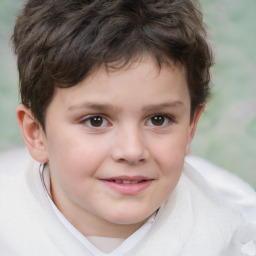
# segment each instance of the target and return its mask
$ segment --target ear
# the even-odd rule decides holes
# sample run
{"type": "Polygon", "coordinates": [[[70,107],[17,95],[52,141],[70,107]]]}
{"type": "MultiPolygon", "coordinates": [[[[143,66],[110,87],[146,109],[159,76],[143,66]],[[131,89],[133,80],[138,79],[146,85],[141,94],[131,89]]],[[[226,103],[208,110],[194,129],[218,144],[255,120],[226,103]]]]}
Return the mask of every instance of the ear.
{"type": "Polygon", "coordinates": [[[190,151],[190,145],[193,139],[193,137],[194,137],[198,122],[205,108],[205,107],[204,103],[202,106],[201,104],[195,113],[193,119],[190,124],[189,130],[188,139],[186,150],[186,155],[188,155],[190,151]]]}
{"type": "Polygon", "coordinates": [[[36,121],[36,120],[30,109],[27,108],[22,104],[17,107],[17,117],[20,128],[21,129],[24,141],[32,157],[37,161],[42,163],[48,161],[48,157],[46,147],[46,140],[45,133],[38,121],[36,121]]]}

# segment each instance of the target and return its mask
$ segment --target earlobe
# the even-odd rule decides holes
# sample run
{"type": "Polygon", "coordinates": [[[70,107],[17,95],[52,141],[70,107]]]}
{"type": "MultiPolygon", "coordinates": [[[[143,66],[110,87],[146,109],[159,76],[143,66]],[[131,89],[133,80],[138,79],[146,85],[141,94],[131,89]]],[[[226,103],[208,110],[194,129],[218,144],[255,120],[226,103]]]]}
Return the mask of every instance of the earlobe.
{"type": "Polygon", "coordinates": [[[30,109],[27,108],[22,104],[17,107],[17,117],[18,121],[23,137],[25,143],[31,155],[36,161],[41,162],[47,162],[48,160],[47,152],[46,148],[45,133],[42,128],[40,124],[37,122],[32,113],[30,109]]]}
{"type": "Polygon", "coordinates": [[[197,125],[202,114],[205,108],[205,105],[203,105],[199,106],[199,107],[195,113],[194,117],[190,124],[189,132],[188,137],[188,141],[186,149],[186,155],[188,155],[190,151],[190,145],[192,141],[196,131],[197,125]]]}

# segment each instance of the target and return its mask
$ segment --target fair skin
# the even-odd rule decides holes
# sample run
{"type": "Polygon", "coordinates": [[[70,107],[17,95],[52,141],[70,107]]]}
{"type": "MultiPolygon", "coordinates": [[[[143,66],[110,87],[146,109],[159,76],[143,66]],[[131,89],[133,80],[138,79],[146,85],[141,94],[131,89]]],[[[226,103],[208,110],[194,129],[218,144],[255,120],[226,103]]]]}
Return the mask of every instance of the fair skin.
{"type": "Polygon", "coordinates": [[[34,118],[30,110],[21,105],[17,109],[18,120],[27,146],[34,159],[40,162],[47,162],[50,170],[51,190],[53,201],[66,218],[82,233],[87,236],[100,236],[126,238],[136,230],[154,213],[173,191],[179,180],[183,168],[184,158],[189,151],[190,144],[203,108],[199,108],[191,122],[190,117],[190,97],[183,68],[163,66],[160,70],[151,58],[145,58],[140,62],[135,63],[126,70],[107,72],[103,69],[73,87],[62,89],[56,89],[55,95],[46,112],[45,132],[34,118]]]}

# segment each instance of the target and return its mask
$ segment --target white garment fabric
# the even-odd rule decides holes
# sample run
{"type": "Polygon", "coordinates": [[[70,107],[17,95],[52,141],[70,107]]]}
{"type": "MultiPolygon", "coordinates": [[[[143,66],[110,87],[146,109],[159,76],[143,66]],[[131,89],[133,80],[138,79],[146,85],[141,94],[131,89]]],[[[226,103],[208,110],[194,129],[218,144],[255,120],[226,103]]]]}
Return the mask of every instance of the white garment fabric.
{"type": "MultiPolygon", "coordinates": [[[[154,222],[147,234],[136,246],[124,255],[135,256],[152,256],[156,255],[167,256],[250,256],[255,256],[256,230],[252,224],[246,224],[240,214],[209,186],[203,178],[190,166],[185,164],[182,176],[176,188],[164,206],[160,209],[154,222]]],[[[39,165],[31,160],[18,164],[14,161],[3,164],[0,159],[0,255],[14,256],[27,256],[31,255],[46,256],[56,256],[60,255],[75,256],[93,255],[63,224],[56,215],[43,188],[38,170],[39,165]]],[[[20,160],[25,160],[22,156],[20,160]]]]}
{"type": "Polygon", "coordinates": [[[236,208],[241,211],[244,216],[248,221],[253,222],[256,226],[256,193],[254,189],[248,184],[236,176],[229,172],[201,158],[194,156],[186,156],[186,161],[194,167],[207,181],[215,190],[236,208]]]}

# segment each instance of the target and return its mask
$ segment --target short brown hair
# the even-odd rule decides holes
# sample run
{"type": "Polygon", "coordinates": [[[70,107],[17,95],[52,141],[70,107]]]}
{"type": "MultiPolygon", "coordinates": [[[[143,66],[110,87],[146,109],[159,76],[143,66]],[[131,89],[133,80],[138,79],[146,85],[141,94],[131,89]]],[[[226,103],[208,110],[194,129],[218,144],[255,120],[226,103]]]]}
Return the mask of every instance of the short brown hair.
{"type": "Polygon", "coordinates": [[[50,0],[29,0],[21,11],[17,19],[12,39],[14,50],[17,55],[20,80],[20,93],[22,103],[33,112],[34,116],[44,128],[45,111],[54,96],[55,87],[63,88],[73,86],[80,82],[101,66],[117,69],[122,68],[146,54],[152,56],[161,69],[161,65],[171,61],[185,67],[191,100],[191,117],[199,105],[205,103],[209,93],[210,69],[213,62],[211,49],[206,40],[206,34],[201,15],[197,2],[190,0],[62,0],[55,1],[50,0]]]}

